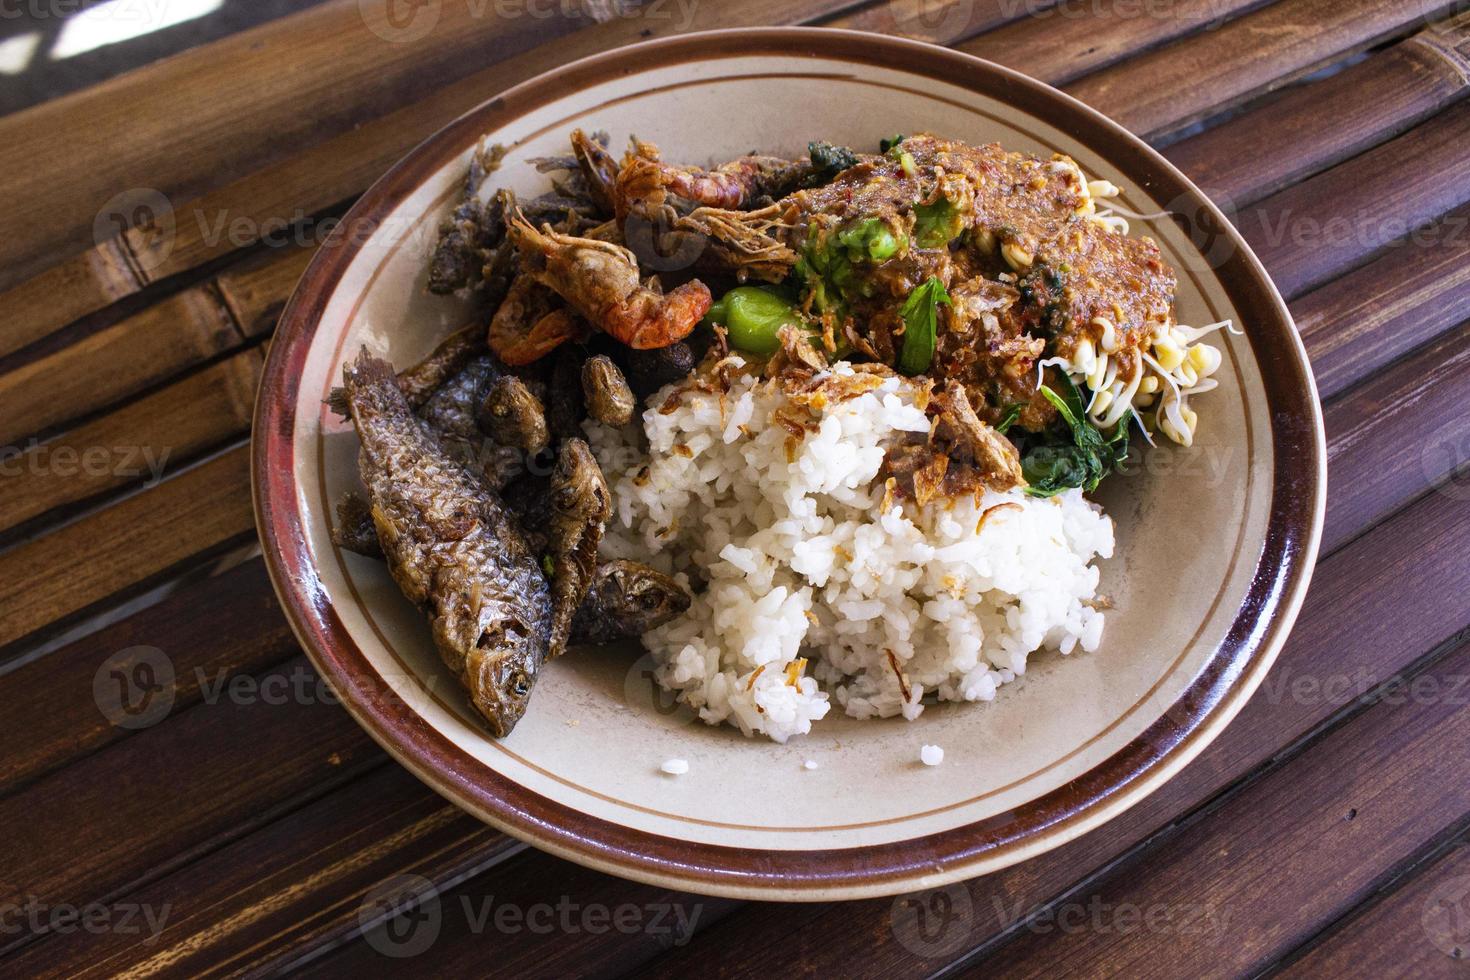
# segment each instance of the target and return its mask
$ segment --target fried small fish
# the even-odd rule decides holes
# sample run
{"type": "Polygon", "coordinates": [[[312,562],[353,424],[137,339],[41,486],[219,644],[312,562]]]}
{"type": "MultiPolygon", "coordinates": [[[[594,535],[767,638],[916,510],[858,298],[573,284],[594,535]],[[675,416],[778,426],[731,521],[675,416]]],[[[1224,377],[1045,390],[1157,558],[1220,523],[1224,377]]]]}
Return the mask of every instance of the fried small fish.
{"type": "Polygon", "coordinates": [[[621,369],[606,355],[597,355],[587,359],[582,365],[581,378],[585,403],[589,416],[608,425],[623,426],[630,422],[637,408],[637,401],[621,369]]]}
{"type": "Polygon", "coordinates": [[[479,409],[478,422],[482,431],[498,444],[518,449],[532,457],[547,447],[549,438],[545,408],[540,400],[522,378],[507,374],[493,381],[488,387],[479,409]]]}
{"type": "Polygon", "coordinates": [[[628,560],[614,560],[598,566],[585,598],[577,610],[572,622],[571,639],[573,643],[601,644],[640,637],[643,633],[667,622],[688,609],[692,600],[689,592],[673,579],[647,566],[628,560]]]}
{"type": "MultiPolygon", "coordinates": [[[[586,594],[573,617],[568,644],[601,644],[636,638],[687,610],[691,601],[689,593],[672,578],[640,563],[620,559],[602,563],[595,571],[586,594]]],[[[333,532],[333,539],[341,548],[381,561],[383,555],[368,502],[357,494],[347,494],[337,506],[339,525],[333,532]]],[[[543,553],[545,538],[544,531],[531,547],[534,553],[543,553]]],[[[543,501],[545,492],[543,481],[538,493],[543,501]]],[[[506,504],[514,509],[514,503],[507,497],[506,504]]],[[[550,510],[541,508],[543,517],[550,510]]],[[[528,544],[533,539],[527,530],[528,544]]]]}
{"type": "Polygon", "coordinates": [[[390,571],[405,595],[428,614],[435,644],[446,664],[461,679],[474,706],[497,737],[508,735],[523,714],[548,652],[552,609],[550,593],[538,563],[504,504],[475,474],[447,450],[436,433],[415,416],[389,365],[364,351],[344,372],[349,408],[361,442],[358,467],[371,496],[371,513],[390,571]]]}
{"type": "MultiPolygon", "coordinates": [[[[452,333],[442,341],[422,360],[397,374],[399,386],[404,392],[411,407],[417,410],[476,354],[486,349],[483,325],[472,323],[452,333]]],[[[344,387],[333,387],[326,401],[333,412],[346,419],[349,415],[344,387]]]]}
{"type": "Polygon", "coordinates": [[[430,395],[417,413],[438,435],[445,449],[480,475],[491,490],[499,490],[524,470],[526,461],[519,450],[510,446],[496,445],[494,439],[488,442],[481,427],[481,407],[488,390],[503,375],[491,355],[483,354],[472,358],[430,395]]]}
{"type": "Polygon", "coordinates": [[[553,609],[551,623],[551,656],[559,655],[564,650],[570,635],[573,616],[587,593],[597,567],[597,553],[611,509],[611,493],[598,463],[584,439],[572,438],[563,441],[550,482],[550,516],[547,547],[550,563],[553,609]]]}

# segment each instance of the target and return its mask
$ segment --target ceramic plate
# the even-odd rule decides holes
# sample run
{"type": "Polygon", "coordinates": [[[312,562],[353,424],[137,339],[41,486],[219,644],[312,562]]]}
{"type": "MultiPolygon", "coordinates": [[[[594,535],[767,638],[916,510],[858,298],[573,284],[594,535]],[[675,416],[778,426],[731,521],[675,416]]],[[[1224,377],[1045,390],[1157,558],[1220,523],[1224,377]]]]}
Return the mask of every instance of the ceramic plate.
{"type": "Polygon", "coordinates": [[[1257,686],[1280,646],[1304,594],[1319,538],[1325,487],[1322,424],[1309,367],[1284,304],[1255,258],[1220,214],[1162,158],[1104,117],[1050,88],[993,64],[915,42],[837,31],[777,29],[687,35],[585,59],[496,96],[421,145],[364,195],[313,262],[281,318],[255,412],[254,477],[258,522],[274,583],[301,641],[359,722],[404,765],[459,806],[535,845],[602,870],[700,893],[805,901],[897,893],[985,873],[1052,848],[1115,816],[1164,782],[1215,737],[1257,686]],[[932,706],[914,723],[830,718],[785,746],[706,726],[655,696],[639,651],[591,650],[550,664],[523,721],[505,741],[488,738],[433,649],[427,627],[378,563],[335,549],[329,538],[332,501],[356,484],[356,436],[322,405],[345,360],[364,344],[402,366],[415,361],[469,315],[461,302],[425,293],[425,267],[438,224],[456,199],[472,148],[482,136],[511,148],[494,181],[529,196],[547,185],[528,160],[562,151],[574,126],[654,140],[671,160],[709,164],[753,150],[798,156],[812,138],[871,148],[885,134],[926,131],[1045,155],[1066,152],[1090,175],[1117,183],[1137,234],[1153,235],[1179,273],[1178,318],[1188,324],[1233,319],[1245,334],[1225,337],[1220,389],[1195,400],[1204,422],[1194,448],[1144,451],[1128,476],[1111,479],[1100,499],[1117,523],[1118,552],[1103,567],[1102,591],[1114,599],[1101,648],[1092,655],[1035,654],[1027,674],[988,704],[932,706]],[[928,769],[917,761],[924,742],[945,748],[944,765],[928,769]],[[667,757],[687,758],[690,772],[675,779],[659,772],[667,757]]]}

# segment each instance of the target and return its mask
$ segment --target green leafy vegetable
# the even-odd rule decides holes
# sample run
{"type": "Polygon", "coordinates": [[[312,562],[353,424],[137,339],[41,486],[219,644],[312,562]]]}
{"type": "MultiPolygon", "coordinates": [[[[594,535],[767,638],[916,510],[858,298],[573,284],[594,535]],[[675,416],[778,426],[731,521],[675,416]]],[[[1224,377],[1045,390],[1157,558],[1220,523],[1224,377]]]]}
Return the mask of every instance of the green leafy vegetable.
{"type": "Polygon", "coordinates": [[[859,161],[855,153],[849,148],[824,142],[811,142],[808,146],[809,156],[815,172],[804,182],[807,187],[818,186],[830,182],[841,172],[856,165],[859,161]]]}
{"type": "MultiPolygon", "coordinates": [[[[1086,404],[1079,389],[1066,373],[1061,373],[1062,393],[1045,386],[1040,391],[1056,407],[1065,431],[1051,433],[1023,451],[1021,463],[1023,473],[1029,485],[1026,492],[1032,496],[1049,497],[1068,489],[1079,487],[1088,492],[1094,491],[1103,478],[1127,460],[1132,411],[1125,412],[1110,435],[1106,435],[1087,417],[1086,404]]],[[[1008,417],[1005,423],[1008,427],[1015,417],[1008,417]]]]}
{"type": "Polygon", "coordinates": [[[927,370],[932,362],[936,346],[938,306],[951,304],[950,298],[942,281],[933,275],[910,293],[898,311],[905,324],[903,342],[898,361],[898,370],[909,375],[917,375],[927,370]]]}
{"type": "Polygon", "coordinates": [[[1025,407],[1025,403],[1016,403],[1009,406],[1001,418],[994,427],[997,432],[1004,435],[1008,429],[1012,426],[1019,417],[1025,407]]]}
{"type": "Polygon", "coordinates": [[[904,134],[897,134],[893,136],[881,139],[879,145],[880,153],[886,154],[905,139],[904,134]]]}

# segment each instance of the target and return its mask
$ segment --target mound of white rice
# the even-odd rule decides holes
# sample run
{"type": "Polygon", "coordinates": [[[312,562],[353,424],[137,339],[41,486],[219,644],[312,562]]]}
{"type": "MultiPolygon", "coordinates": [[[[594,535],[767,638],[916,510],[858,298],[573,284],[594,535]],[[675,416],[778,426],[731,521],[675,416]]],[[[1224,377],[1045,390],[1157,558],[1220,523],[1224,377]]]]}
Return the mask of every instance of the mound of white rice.
{"type": "MultiPolygon", "coordinates": [[[[919,716],[926,694],[946,700],[989,701],[1000,686],[1025,672],[1028,654],[1041,648],[1094,650],[1105,619],[1092,605],[1099,577],[1092,557],[1110,557],[1113,547],[1112,521],[1077,491],[1049,499],[1030,498],[1017,491],[926,504],[888,501],[879,475],[885,436],[930,429],[915,385],[895,376],[859,396],[799,409],[819,421],[818,429],[797,442],[772,416],[788,399],[778,385],[749,375],[735,377],[726,395],[685,389],[671,411],[659,411],[674,388],[660,392],[640,419],[621,431],[588,422],[588,436],[613,488],[615,507],[603,546],[604,558],[634,558],[684,578],[696,595],[688,612],[643,637],[657,664],[656,679],[712,724],[728,722],[784,743],[838,706],[853,717],[919,716]]],[[[831,372],[851,376],[852,366],[840,362],[831,372]]]]}

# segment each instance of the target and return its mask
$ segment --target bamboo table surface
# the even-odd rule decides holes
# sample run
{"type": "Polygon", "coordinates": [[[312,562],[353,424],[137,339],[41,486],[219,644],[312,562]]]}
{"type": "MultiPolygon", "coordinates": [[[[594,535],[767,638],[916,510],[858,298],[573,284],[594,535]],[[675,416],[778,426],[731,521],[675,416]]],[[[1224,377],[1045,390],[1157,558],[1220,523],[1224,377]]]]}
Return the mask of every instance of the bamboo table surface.
{"type": "Polygon", "coordinates": [[[1470,643],[1470,99],[1470,15],[1448,0],[696,0],[619,3],[336,0],[0,120],[0,608],[0,826],[0,973],[73,975],[400,971],[440,975],[933,974],[1042,975],[1449,975],[1470,971],[1470,643]],[[1329,435],[1329,502],[1322,556],[1302,616],[1270,676],[1236,721],[1180,775],[1124,815],[1062,848],[985,878],[900,899],[794,906],[703,898],[616,879],[527,848],[453,808],[386,757],[321,685],[278,610],[256,544],[246,463],[252,398],[276,316],[312,251],[355,196],[424,135],[510,84],[588,53],[687,30],[797,22],[921,36],[1013,67],[1066,89],[1151,141],[1230,212],[1287,297],[1317,372],[1329,435]],[[430,900],[384,921],[405,881],[430,900]]]}

